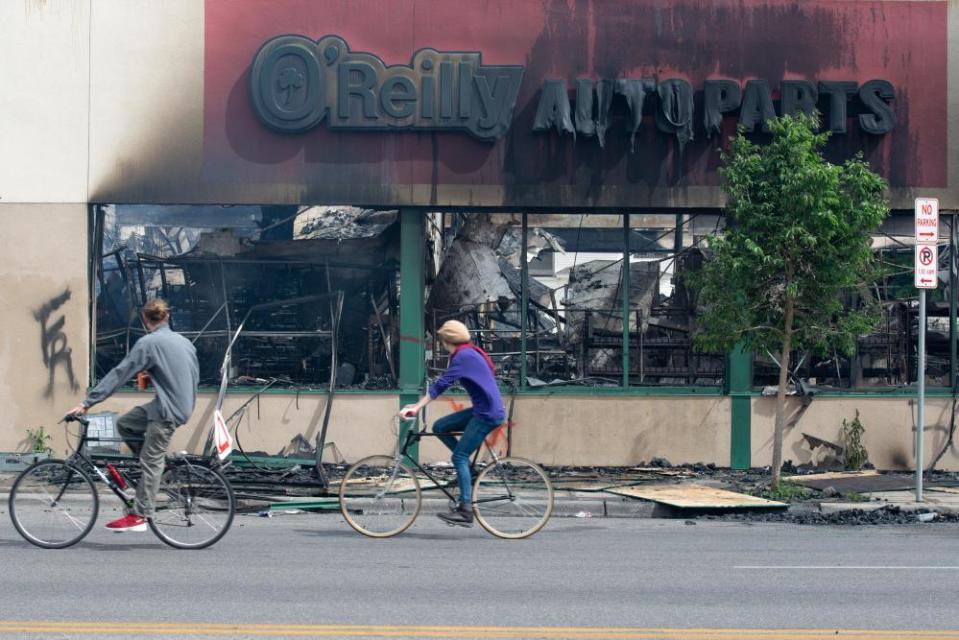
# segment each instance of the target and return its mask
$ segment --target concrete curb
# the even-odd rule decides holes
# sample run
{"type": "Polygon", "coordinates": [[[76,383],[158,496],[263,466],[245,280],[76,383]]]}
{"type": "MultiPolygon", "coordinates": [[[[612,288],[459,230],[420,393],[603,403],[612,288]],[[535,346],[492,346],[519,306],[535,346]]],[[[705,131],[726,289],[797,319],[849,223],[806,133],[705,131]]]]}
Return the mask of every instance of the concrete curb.
{"type": "MultiPolygon", "coordinates": [[[[622,498],[597,496],[589,498],[577,497],[570,498],[558,497],[554,498],[552,517],[608,518],[642,518],[669,517],[661,505],[651,502],[622,498]]],[[[440,499],[423,497],[421,513],[439,513],[449,511],[449,501],[444,497],[440,499]]]]}
{"type": "Polygon", "coordinates": [[[907,513],[920,513],[959,514],[959,506],[948,504],[938,504],[926,502],[921,503],[915,502],[894,503],[886,502],[855,502],[851,503],[820,503],[819,508],[820,512],[826,515],[857,512],[871,512],[893,507],[907,513]]]}

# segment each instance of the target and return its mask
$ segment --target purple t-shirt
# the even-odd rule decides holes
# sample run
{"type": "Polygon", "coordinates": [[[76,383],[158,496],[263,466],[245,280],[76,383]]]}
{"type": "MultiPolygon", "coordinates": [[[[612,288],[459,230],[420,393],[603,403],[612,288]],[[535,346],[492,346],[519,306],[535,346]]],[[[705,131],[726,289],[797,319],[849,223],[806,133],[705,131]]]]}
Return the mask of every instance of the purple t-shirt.
{"type": "Polygon", "coordinates": [[[448,368],[441,378],[429,387],[429,396],[434,400],[458,380],[470,397],[474,415],[492,423],[502,422],[506,416],[502,399],[494,376],[483,356],[474,349],[468,348],[459,351],[451,360],[448,368]]]}

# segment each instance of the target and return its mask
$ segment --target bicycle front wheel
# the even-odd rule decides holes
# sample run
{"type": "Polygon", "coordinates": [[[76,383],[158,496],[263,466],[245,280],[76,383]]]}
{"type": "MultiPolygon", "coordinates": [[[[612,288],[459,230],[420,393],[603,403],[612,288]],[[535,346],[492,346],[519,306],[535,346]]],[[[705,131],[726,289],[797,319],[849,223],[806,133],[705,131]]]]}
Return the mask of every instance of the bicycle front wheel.
{"type": "Polygon", "coordinates": [[[154,517],[147,520],[155,535],[168,545],[181,549],[200,549],[210,546],[222,538],[230,528],[234,515],[235,506],[233,492],[227,480],[218,471],[204,466],[182,462],[173,464],[163,474],[156,500],[154,517]]]}
{"type": "Polygon", "coordinates": [[[485,530],[498,537],[512,539],[528,537],[541,529],[549,519],[553,506],[553,489],[551,483],[542,468],[530,461],[521,458],[507,457],[485,468],[480,472],[474,484],[473,505],[475,518],[485,530]]]}
{"type": "Polygon", "coordinates": [[[33,465],[21,473],[12,486],[9,497],[9,511],[14,527],[29,542],[42,548],[65,548],[78,542],[86,536],[94,525],[98,510],[98,495],[93,482],[85,472],[63,461],[47,460],[33,465]]]}
{"type": "Polygon", "coordinates": [[[370,537],[383,538],[396,535],[406,530],[415,520],[421,505],[421,490],[417,478],[408,467],[389,455],[363,458],[348,469],[342,481],[339,494],[341,511],[348,524],[359,533],[370,537]]]}

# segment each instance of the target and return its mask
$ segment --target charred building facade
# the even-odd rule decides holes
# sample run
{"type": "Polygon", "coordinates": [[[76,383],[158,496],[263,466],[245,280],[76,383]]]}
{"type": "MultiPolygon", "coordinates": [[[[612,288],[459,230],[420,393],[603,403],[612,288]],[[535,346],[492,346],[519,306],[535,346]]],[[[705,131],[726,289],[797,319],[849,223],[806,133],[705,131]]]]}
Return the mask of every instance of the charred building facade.
{"type": "MultiPolygon", "coordinates": [[[[883,277],[849,293],[849,305],[879,299],[884,313],[880,329],[860,339],[854,357],[796,354],[794,414],[785,456],[799,462],[811,457],[804,434],[834,442],[843,418],[861,412],[877,466],[909,465],[918,319],[911,274],[913,197],[938,197],[943,215],[938,288],[929,317],[930,452],[945,443],[957,381],[956,234],[951,218],[959,204],[959,86],[947,74],[958,50],[959,10],[954,3],[889,0],[715,1],[371,2],[362,13],[350,1],[261,0],[237,6],[228,0],[66,1],[0,7],[0,16],[31,39],[0,44],[16,81],[4,111],[9,152],[0,164],[4,322],[14,329],[0,351],[0,402],[11,411],[0,449],[15,449],[28,428],[47,423],[122,358],[145,331],[136,312],[146,299],[162,296],[172,305],[174,327],[198,346],[204,392],[195,419],[177,434],[183,448],[203,447],[224,351],[232,340],[229,401],[239,407],[254,393],[257,408],[236,425],[252,448],[269,452],[328,433],[347,459],[381,451],[392,437],[390,415],[447,364],[434,332],[446,318],[462,319],[491,356],[514,406],[509,447],[542,463],[632,465],[657,457],[740,467],[768,464],[773,406],[762,394],[778,368],[770,353],[706,353],[695,348],[698,300],[688,278],[709,255],[709,236],[723,233],[722,154],[739,127],[760,142],[772,115],[818,112],[831,136],[824,153],[837,162],[861,153],[887,180],[893,214],[873,238],[883,277]],[[50,53],[37,63],[29,52],[39,46],[50,53]]],[[[115,414],[143,399],[132,387],[102,408],[115,414]]],[[[430,418],[457,409],[465,398],[454,394],[430,418]]],[[[959,452],[949,451],[940,466],[959,467],[959,452]]]]}

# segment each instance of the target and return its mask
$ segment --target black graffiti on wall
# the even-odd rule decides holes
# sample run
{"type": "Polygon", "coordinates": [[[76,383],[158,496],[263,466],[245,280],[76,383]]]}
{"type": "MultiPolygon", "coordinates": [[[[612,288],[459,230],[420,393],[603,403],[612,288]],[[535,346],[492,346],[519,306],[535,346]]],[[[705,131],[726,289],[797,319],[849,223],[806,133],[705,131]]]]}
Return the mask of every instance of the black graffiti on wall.
{"type": "Polygon", "coordinates": [[[44,396],[51,398],[56,380],[56,372],[59,367],[64,368],[71,390],[76,391],[79,387],[74,374],[72,362],[72,353],[68,343],[68,339],[64,331],[65,321],[65,316],[61,315],[53,321],[50,317],[65,303],[71,298],[71,292],[68,287],[64,292],[50,299],[32,314],[40,326],[40,344],[43,362],[48,371],[48,381],[44,396]]]}

